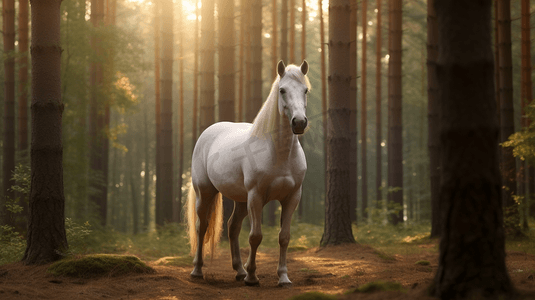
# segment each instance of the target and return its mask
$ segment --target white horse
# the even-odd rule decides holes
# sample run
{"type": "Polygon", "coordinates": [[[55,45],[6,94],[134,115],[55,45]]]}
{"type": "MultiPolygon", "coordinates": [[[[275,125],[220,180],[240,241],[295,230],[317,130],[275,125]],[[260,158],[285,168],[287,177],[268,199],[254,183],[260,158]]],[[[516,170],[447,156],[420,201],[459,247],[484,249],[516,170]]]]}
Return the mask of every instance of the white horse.
{"type": "Polygon", "coordinates": [[[202,278],[203,254],[203,245],[210,242],[209,250],[213,253],[221,233],[222,217],[222,205],[221,194],[235,201],[233,214],[228,222],[228,235],[230,243],[233,270],[237,271],[236,280],[244,280],[246,285],[256,285],[260,282],[256,274],[256,253],[262,239],[261,225],[262,209],[269,201],[278,200],[282,205],[281,220],[281,227],[279,235],[280,255],[278,268],[279,286],[291,285],[287,272],[286,255],[290,237],[290,227],[292,214],[300,201],[303,181],[307,167],[305,156],[297,135],[303,134],[307,126],[306,110],[307,102],[307,95],[310,85],[307,76],[308,64],[305,60],[300,67],[293,65],[286,67],[281,60],[277,65],[278,75],[273,84],[269,95],[252,124],[246,123],[219,122],[208,127],[200,136],[194,148],[192,160],[192,187],[188,195],[187,210],[191,250],[194,257],[194,268],[190,276],[202,278]],[[249,237],[250,251],[245,268],[242,264],[238,238],[243,219],[249,214],[251,226],[249,237]]]}

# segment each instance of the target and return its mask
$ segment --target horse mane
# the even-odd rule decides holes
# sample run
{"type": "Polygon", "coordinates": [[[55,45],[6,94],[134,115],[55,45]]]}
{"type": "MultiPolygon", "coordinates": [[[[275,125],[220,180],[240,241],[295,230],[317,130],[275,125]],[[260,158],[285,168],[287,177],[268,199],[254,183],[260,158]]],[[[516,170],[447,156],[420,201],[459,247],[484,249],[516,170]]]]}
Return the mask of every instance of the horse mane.
{"type": "MultiPolygon", "coordinates": [[[[280,75],[277,76],[271,87],[270,93],[252,123],[253,125],[251,132],[251,136],[255,136],[262,139],[266,139],[270,137],[270,134],[275,132],[279,124],[278,97],[279,92],[278,85],[280,81],[280,75]]],[[[298,66],[290,65],[285,70],[284,77],[288,76],[297,81],[304,83],[310,91],[311,86],[307,76],[302,74],[301,70],[298,66]]]]}

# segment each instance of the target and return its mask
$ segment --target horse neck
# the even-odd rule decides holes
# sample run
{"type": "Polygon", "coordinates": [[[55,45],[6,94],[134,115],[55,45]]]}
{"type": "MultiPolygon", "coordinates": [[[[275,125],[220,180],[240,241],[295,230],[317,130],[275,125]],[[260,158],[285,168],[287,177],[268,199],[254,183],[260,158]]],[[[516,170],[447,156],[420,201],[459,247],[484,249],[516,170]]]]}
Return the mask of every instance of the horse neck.
{"type": "Polygon", "coordinates": [[[275,133],[272,137],[275,148],[277,155],[278,160],[281,159],[287,159],[292,151],[296,143],[297,137],[293,132],[289,124],[289,118],[285,115],[278,115],[277,120],[278,127],[275,133]]]}

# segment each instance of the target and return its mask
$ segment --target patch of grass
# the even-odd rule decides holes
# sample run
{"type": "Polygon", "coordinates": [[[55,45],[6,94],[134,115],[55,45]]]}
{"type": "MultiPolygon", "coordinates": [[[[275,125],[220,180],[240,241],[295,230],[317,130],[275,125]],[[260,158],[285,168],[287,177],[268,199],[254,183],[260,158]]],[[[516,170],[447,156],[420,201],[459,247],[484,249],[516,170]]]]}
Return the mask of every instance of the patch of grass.
{"type": "Polygon", "coordinates": [[[152,273],[156,271],[134,256],[111,255],[103,254],[95,254],[81,257],[67,258],[59,261],[53,264],[48,268],[48,272],[52,273],[53,275],[80,278],[86,278],[106,276],[117,276],[132,273],[152,273]]]}
{"type": "Polygon", "coordinates": [[[415,264],[419,265],[426,266],[430,265],[430,262],[425,260],[419,260],[421,261],[417,261],[415,264]]]}
{"type": "Polygon", "coordinates": [[[338,299],[335,296],[318,292],[308,292],[302,294],[291,297],[289,300],[334,300],[338,299]]]}
{"type": "Polygon", "coordinates": [[[379,291],[399,291],[404,292],[406,291],[400,283],[395,282],[375,281],[376,282],[371,282],[363,285],[352,291],[350,292],[353,293],[371,293],[379,291]]]}
{"type": "Polygon", "coordinates": [[[308,250],[308,248],[304,246],[289,246],[287,251],[289,252],[293,252],[302,251],[308,250]]]}

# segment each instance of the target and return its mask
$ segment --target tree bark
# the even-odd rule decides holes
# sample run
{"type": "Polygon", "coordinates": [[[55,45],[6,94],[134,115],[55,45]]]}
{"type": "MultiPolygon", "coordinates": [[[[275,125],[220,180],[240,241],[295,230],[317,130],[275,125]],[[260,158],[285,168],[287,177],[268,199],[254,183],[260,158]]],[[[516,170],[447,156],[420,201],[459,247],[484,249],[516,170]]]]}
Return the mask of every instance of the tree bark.
{"type": "Polygon", "coordinates": [[[325,51],[325,38],[324,25],[322,4],[322,0],[318,0],[318,11],[320,22],[320,32],[321,66],[321,74],[322,96],[322,110],[323,144],[323,154],[325,175],[324,178],[324,194],[326,200],[327,190],[327,131],[327,95],[326,97],[327,89],[326,74],[325,51]]]}
{"type": "Polygon", "coordinates": [[[68,247],[65,229],[65,203],[63,183],[62,111],[64,107],[61,101],[61,65],[60,28],[60,0],[32,0],[31,11],[32,20],[31,51],[32,72],[31,135],[31,179],[30,202],[29,208],[30,216],[28,228],[27,245],[23,259],[24,264],[45,264],[62,258],[68,247]]]}
{"type": "Polygon", "coordinates": [[[174,43],[173,30],[173,0],[162,0],[162,10],[161,19],[162,23],[161,32],[162,41],[161,68],[162,72],[161,81],[161,147],[161,182],[161,199],[163,211],[163,222],[169,222],[173,221],[174,182],[173,165],[173,137],[172,118],[173,78],[173,47],[174,43]]]}
{"type": "Polygon", "coordinates": [[[289,63],[296,64],[295,59],[295,0],[289,0],[289,10],[290,14],[289,19],[289,48],[290,46],[289,53],[289,63]]]}
{"type": "MultiPolygon", "coordinates": [[[[144,175],[144,189],[143,212],[143,230],[148,232],[150,224],[150,212],[151,202],[150,204],[152,198],[150,192],[150,184],[151,180],[150,171],[150,146],[149,137],[148,122],[148,118],[147,107],[144,112],[144,150],[145,154],[144,175]]],[[[112,184],[112,190],[114,189],[112,184]]]]}
{"type": "Polygon", "coordinates": [[[158,225],[163,225],[163,206],[161,192],[162,180],[161,171],[162,167],[161,160],[161,115],[161,90],[160,81],[161,77],[160,54],[160,16],[161,18],[160,0],[154,0],[154,16],[153,23],[154,27],[155,65],[154,69],[155,75],[155,124],[156,132],[155,136],[156,140],[155,154],[156,172],[156,187],[155,195],[156,193],[155,208],[155,223],[158,225]]]}
{"type": "Polygon", "coordinates": [[[304,61],[306,58],[306,21],[307,17],[306,0],[302,0],[302,16],[301,23],[302,27],[301,44],[301,61],[304,61]]]}
{"type": "Polygon", "coordinates": [[[388,164],[389,180],[389,187],[395,189],[391,194],[392,203],[396,205],[396,207],[399,211],[390,215],[391,223],[395,225],[403,222],[403,166],[402,162],[403,158],[402,129],[402,83],[401,79],[402,51],[402,0],[392,0],[390,13],[391,19],[390,43],[389,74],[390,79],[389,90],[389,148],[389,160],[388,164]]]}
{"type": "MultiPolygon", "coordinates": [[[[512,85],[512,63],[511,40],[511,25],[510,0],[498,0],[498,26],[499,48],[500,90],[500,142],[505,142],[514,132],[513,86],[512,85]]],[[[515,236],[520,234],[520,217],[517,204],[513,197],[517,194],[516,175],[516,162],[511,147],[502,147],[501,154],[502,191],[502,197],[505,208],[505,223],[506,233],[515,236]]]]}
{"type": "Polygon", "coordinates": [[[281,60],[283,60],[287,65],[288,63],[288,11],[288,0],[281,0],[281,37],[280,44],[281,60]]]}
{"type": "MultiPolygon", "coordinates": [[[[15,9],[14,0],[3,0],[3,32],[4,54],[6,57],[4,60],[4,94],[3,153],[3,191],[4,201],[1,201],[5,204],[5,200],[10,199],[14,200],[15,194],[11,189],[12,183],[11,179],[15,168],[15,62],[14,58],[15,26],[15,9]]],[[[5,224],[15,225],[14,217],[11,212],[7,211],[5,205],[1,206],[4,211],[5,224]]]]}
{"type": "Polygon", "coordinates": [[[441,178],[440,193],[442,224],[439,265],[431,291],[432,295],[442,299],[510,297],[513,289],[506,270],[503,220],[497,152],[498,134],[493,73],[494,69],[491,45],[491,1],[436,0],[435,4],[437,16],[439,56],[436,68],[439,106],[442,114],[440,135],[441,149],[441,178]]]}
{"type": "Polygon", "coordinates": [[[440,142],[438,133],[440,124],[440,119],[437,94],[436,63],[438,56],[438,44],[437,46],[438,30],[436,20],[436,16],[434,4],[435,0],[428,0],[427,5],[427,66],[428,106],[428,147],[430,163],[429,162],[430,178],[431,208],[432,215],[431,218],[431,237],[435,238],[440,236],[441,223],[440,220],[440,203],[439,199],[440,177],[440,148],[439,144],[440,142]]]}
{"type": "Polygon", "coordinates": [[[271,59],[272,57],[271,66],[272,72],[270,77],[274,80],[277,76],[277,65],[280,58],[277,52],[278,34],[278,24],[277,17],[278,13],[277,6],[277,0],[273,0],[272,3],[272,48],[271,59]]]}
{"type": "MultiPolygon", "coordinates": [[[[90,122],[89,134],[90,138],[90,171],[91,169],[90,184],[95,191],[89,196],[90,200],[95,206],[100,225],[105,226],[107,217],[107,195],[104,194],[104,156],[102,152],[105,138],[104,127],[105,117],[103,111],[104,104],[102,87],[103,81],[103,63],[95,59],[90,66],[90,82],[91,90],[89,123],[90,122]]],[[[97,28],[102,26],[104,21],[104,5],[103,0],[91,0],[91,22],[93,27],[97,28]]],[[[96,56],[101,56],[103,52],[102,45],[102,41],[96,35],[91,40],[92,48],[96,56]]]]}
{"type": "Polygon", "coordinates": [[[377,0],[377,10],[376,49],[376,153],[377,157],[376,166],[376,194],[377,204],[379,208],[382,200],[382,128],[382,82],[382,65],[381,61],[382,55],[382,5],[381,0],[377,0]]]}
{"type": "Polygon", "coordinates": [[[349,48],[350,54],[349,62],[350,68],[350,135],[350,152],[349,156],[350,168],[350,217],[352,222],[357,223],[357,212],[358,194],[357,190],[358,182],[358,163],[357,146],[358,142],[357,129],[357,96],[358,92],[357,83],[357,67],[358,63],[357,48],[357,16],[358,14],[357,3],[355,0],[352,4],[350,1],[350,23],[349,34],[350,44],[349,48]]]}
{"type": "MultiPolygon", "coordinates": [[[[522,0],[521,5],[521,24],[522,30],[521,37],[522,43],[521,47],[522,81],[521,86],[523,98],[522,99],[523,109],[532,101],[532,89],[531,66],[531,55],[530,24],[530,0],[522,0]]],[[[533,166],[527,165],[527,176],[526,180],[527,182],[526,186],[529,193],[526,191],[526,197],[524,201],[526,201],[527,210],[531,212],[529,204],[531,204],[532,195],[535,194],[535,183],[534,176],[535,170],[533,166]]],[[[523,120],[524,122],[523,127],[528,128],[531,124],[531,119],[527,117],[525,109],[523,112],[523,120]]],[[[527,220],[530,214],[527,214],[524,219],[527,220]]],[[[535,206],[531,205],[534,209],[535,206]]]]}
{"type": "Polygon", "coordinates": [[[28,102],[28,92],[29,88],[28,79],[28,23],[28,14],[29,4],[28,0],[19,0],[18,30],[19,38],[18,48],[20,57],[18,61],[19,63],[19,70],[18,75],[19,83],[18,87],[19,97],[19,109],[18,113],[19,119],[19,145],[18,149],[22,152],[27,152],[28,148],[28,112],[27,108],[28,102]]]}
{"type": "Polygon", "coordinates": [[[198,64],[199,56],[199,13],[198,0],[195,3],[195,14],[196,20],[195,18],[194,41],[194,69],[193,74],[194,78],[193,99],[192,98],[193,104],[192,133],[192,151],[194,149],[198,134],[197,130],[198,126],[198,86],[199,72],[198,68],[199,62],[198,64]]]}
{"type": "Polygon", "coordinates": [[[348,135],[350,131],[350,65],[346,62],[350,61],[350,37],[349,33],[350,25],[350,5],[348,0],[330,0],[329,5],[329,98],[327,134],[328,147],[327,166],[327,187],[325,205],[325,228],[320,244],[324,246],[355,242],[352,230],[349,210],[350,206],[350,184],[349,177],[350,173],[349,164],[350,139],[348,135]]]}
{"type": "Polygon", "coordinates": [[[215,51],[214,42],[215,38],[214,21],[214,0],[207,0],[202,3],[201,12],[202,17],[201,22],[201,97],[200,101],[201,105],[200,120],[200,131],[201,133],[209,126],[213,124],[215,120],[214,113],[214,109],[215,99],[214,95],[215,91],[214,78],[214,61],[215,51]]]}
{"type": "MultiPolygon", "coordinates": [[[[178,148],[178,172],[176,198],[173,202],[173,222],[180,222],[182,217],[182,188],[183,182],[182,178],[184,166],[184,90],[184,46],[183,37],[184,33],[183,24],[183,18],[184,14],[181,0],[178,3],[178,9],[179,17],[178,15],[179,41],[179,104],[178,113],[179,125],[178,148]]],[[[234,109],[233,104],[231,109],[234,109]]]]}
{"type": "Polygon", "coordinates": [[[241,16],[240,21],[240,39],[239,46],[240,44],[239,53],[239,70],[238,101],[238,113],[236,121],[240,122],[244,120],[243,109],[244,92],[244,88],[245,58],[245,33],[247,24],[246,15],[246,0],[240,0],[240,12],[241,16]]]}
{"type": "Polygon", "coordinates": [[[362,184],[362,213],[363,219],[367,220],[368,216],[367,210],[368,208],[368,191],[367,187],[368,183],[367,178],[367,128],[366,130],[367,122],[367,99],[366,95],[367,91],[367,48],[366,50],[367,40],[366,36],[367,32],[367,0],[362,0],[362,32],[363,36],[362,41],[362,50],[361,85],[361,146],[362,164],[361,168],[362,184]]]}

